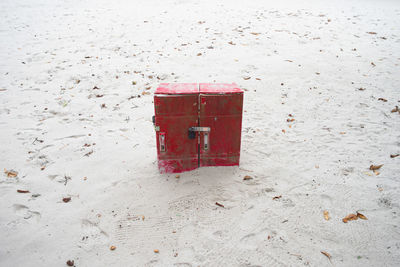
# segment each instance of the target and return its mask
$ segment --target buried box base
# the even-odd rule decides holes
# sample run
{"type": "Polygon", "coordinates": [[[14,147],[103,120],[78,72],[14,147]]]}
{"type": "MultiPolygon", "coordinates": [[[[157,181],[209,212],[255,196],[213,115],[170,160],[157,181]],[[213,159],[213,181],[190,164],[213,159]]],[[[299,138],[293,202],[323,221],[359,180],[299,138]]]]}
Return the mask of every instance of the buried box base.
{"type": "Polygon", "coordinates": [[[233,156],[235,157],[219,158],[205,158],[200,161],[200,165],[199,167],[199,162],[197,158],[187,159],[168,159],[158,160],[158,166],[160,173],[179,173],[196,169],[200,167],[207,167],[228,166],[239,166],[239,156],[233,156]]]}

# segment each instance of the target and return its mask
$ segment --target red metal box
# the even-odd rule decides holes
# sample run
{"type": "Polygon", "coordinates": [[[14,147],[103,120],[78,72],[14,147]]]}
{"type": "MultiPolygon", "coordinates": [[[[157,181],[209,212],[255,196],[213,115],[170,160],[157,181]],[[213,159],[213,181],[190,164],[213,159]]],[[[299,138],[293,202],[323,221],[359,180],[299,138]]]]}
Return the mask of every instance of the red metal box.
{"type": "Polygon", "coordinates": [[[241,137],[241,132],[243,101],[243,91],[235,84],[182,83],[178,84],[169,84],[165,83],[159,85],[154,96],[155,115],[154,122],[156,133],[158,164],[160,172],[174,173],[192,170],[202,166],[228,166],[239,165],[241,137]]]}

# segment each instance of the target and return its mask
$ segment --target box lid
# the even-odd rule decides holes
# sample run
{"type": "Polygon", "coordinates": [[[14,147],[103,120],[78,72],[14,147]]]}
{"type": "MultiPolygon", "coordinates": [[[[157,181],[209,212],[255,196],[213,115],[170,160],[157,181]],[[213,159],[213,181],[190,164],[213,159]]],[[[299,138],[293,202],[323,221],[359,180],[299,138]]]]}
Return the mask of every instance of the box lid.
{"type": "Polygon", "coordinates": [[[243,90],[240,89],[237,84],[233,83],[232,84],[224,83],[200,83],[199,88],[200,93],[205,93],[205,94],[209,93],[214,94],[226,94],[243,93],[243,90]]]}
{"type": "Polygon", "coordinates": [[[156,90],[155,94],[198,94],[199,92],[198,84],[196,83],[161,83],[156,90]]]}

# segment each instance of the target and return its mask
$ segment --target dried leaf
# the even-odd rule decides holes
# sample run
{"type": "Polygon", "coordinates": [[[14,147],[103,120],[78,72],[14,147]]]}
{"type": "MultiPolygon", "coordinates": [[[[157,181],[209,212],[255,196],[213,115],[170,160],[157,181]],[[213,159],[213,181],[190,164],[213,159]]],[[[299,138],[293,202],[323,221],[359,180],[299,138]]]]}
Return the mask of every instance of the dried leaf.
{"type": "Polygon", "coordinates": [[[179,174],[174,177],[177,178],[177,179],[181,177],[180,176],[179,174]]]}
{"type": "Polygon", "coordinates": [[[116,246],[110,246],[110,250],[112,250],[112,251],[116,249],[116,246]]]}
{"type": "Polygon", "coordinates": [[[391,110],[391,113],[398,112],[400,112],[399,108],[397,107],[399,106],[395,106],[395,108],[391,110]]]}
{"type": "Polygon", "coordinates": [[[372,63],[371,61],[371,64],[374,68],[376,66],[373,61],[372,63]]]}
{"type": "Polygon", "coordinates": [[[65,197],[61,200],[63,200],[63,202],[68,203],[71,199],[71,197],[65,197]]]}
{"type": "Polygon", "coordinates": [[[244,176],[243,180],[249,180],[253,179],[251,176],[247,175],[245,176],[244,176]]]}
{"type": "Polygon", "coordinates": [[[237,45],[231,41],[229,42],[227,43],[231,45],[237,45]]]}
{"type": "Polygon", "coordinates": [[[381,169],[380,168],[384,165],[382,164],[380,165],[370,165],[369,169],[374,171],[375,170],[381,169]]]}
{"type": "Polygon", "coordinates": [[[159,253],[159,250],[158,249],[154,249],[154,253],[159,253]]]}
{"type": "Polygon", "coordinates": [[[219,206],[224,208],[224,205],[217,202],[215,203],[218,207],[219,206]]]}
{"type": "Polygon", "coordinates": [[[18,193],[30,193],[30,191],[28,190],[17,190],[18,193]]]}
{"type": "Polygon", "coordinates": [[[358,218],[356,214],[350,214],[348,215],[344,218],[341,220],[345,223],[349,222],[347,221],[357,220],[358,218]]]}
{"type": "Polygon", "coordinates": [[[391,154],[390,156],[391,158],[395,158],[399,156],[400,154],[391,154]]]}
{"type": "Polygon", "coordinates": [[[259,35],[260,33],[255,32],[251,32],[252,35],[259,35]]]}
{"type": "Polygon", "coordinates": [[[287,133],[286,132],[283,128],[282,131],[283,133],[287,133]]]}
{"type": "Polygon", "coordinates": [[[201,56],[202,54],[203,53],[198,53],[197,56],[201,56]]]}
{"type": "Polygon", "coordinates": [[[387,99],[383,98],[378,98],[379,101],[387,102],[387,99]]]}
{"type": "Polygon", "coordinates": [[[65,263],[69,266],[74,266],[74,260],[69,260],[65,263]]]}
{"type": "Polygon", "coordinates": [[[245,80],[248,80],[252,77],[246,76],[242,78],[245,80]]]}
{"type": "Polygon", "coordinates": [[[375,32],[366,32],[369,34],[374,35],[378,34],[375,32]]]}
{"type": "Polygon", "coordinates": [[[294,118],[290,119],[288,117],[287,122],[293,122],[295,119],[294,118]]]}
{"type": "Polygon", "coordinates": [[[283,196],[282,195],[278,195],[280,196],[276,196],[271,199],[273,200],[279,199],[283,196]]]}
{"type": "Polygon", "coordinates": [[[331,260],[331,256],[328,252],[322,251],[321,252],[322,254],[326,256],[329,260],[331,260]]]}
{"type": "Polygon", "coordinates": [[[329,221],[328,220],[330,219],[329,212],[325,210],[323,213],[324,215],[325,220],[329,221]]]}
{"type": "Polygon", "coordinates": [[[356,213],[358,214],[356,214],[358,218],[365,220],[368,220],[366,216],[358,212],[356,213]]]}
{"type": "Polygon", "coordinates": [[[19,173],[13,170],[8,170],[4,169],[4,173],[8,176],[6,177],[12,178],[16,177],[18,174],[19,173]]]}

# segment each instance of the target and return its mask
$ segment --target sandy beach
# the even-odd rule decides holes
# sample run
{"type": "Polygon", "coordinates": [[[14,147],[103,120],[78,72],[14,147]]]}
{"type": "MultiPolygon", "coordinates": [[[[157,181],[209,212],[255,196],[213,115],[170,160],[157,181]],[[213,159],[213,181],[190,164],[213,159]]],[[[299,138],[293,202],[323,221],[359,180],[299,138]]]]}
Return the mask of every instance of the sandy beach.
{"type": "Polygon", "coordinates": [[[351,0],[347,1],[241,1],[231,0],[99,1],[2,0],[0,8],[0,266],[69,266],[113,266],[400,266],[400,111],[395,107],[400,105],[400,1],[351,0]],[[155,133],[152,122],[154,112],[153,95],[159,83],[214,82],[237,83],[244,91],[244,105],[240,167],[206,167],[179,174],[160,174],[158,170],[155,133]],[[354,220],[342,221],[349,214],[355,214],[354,220]]]}

